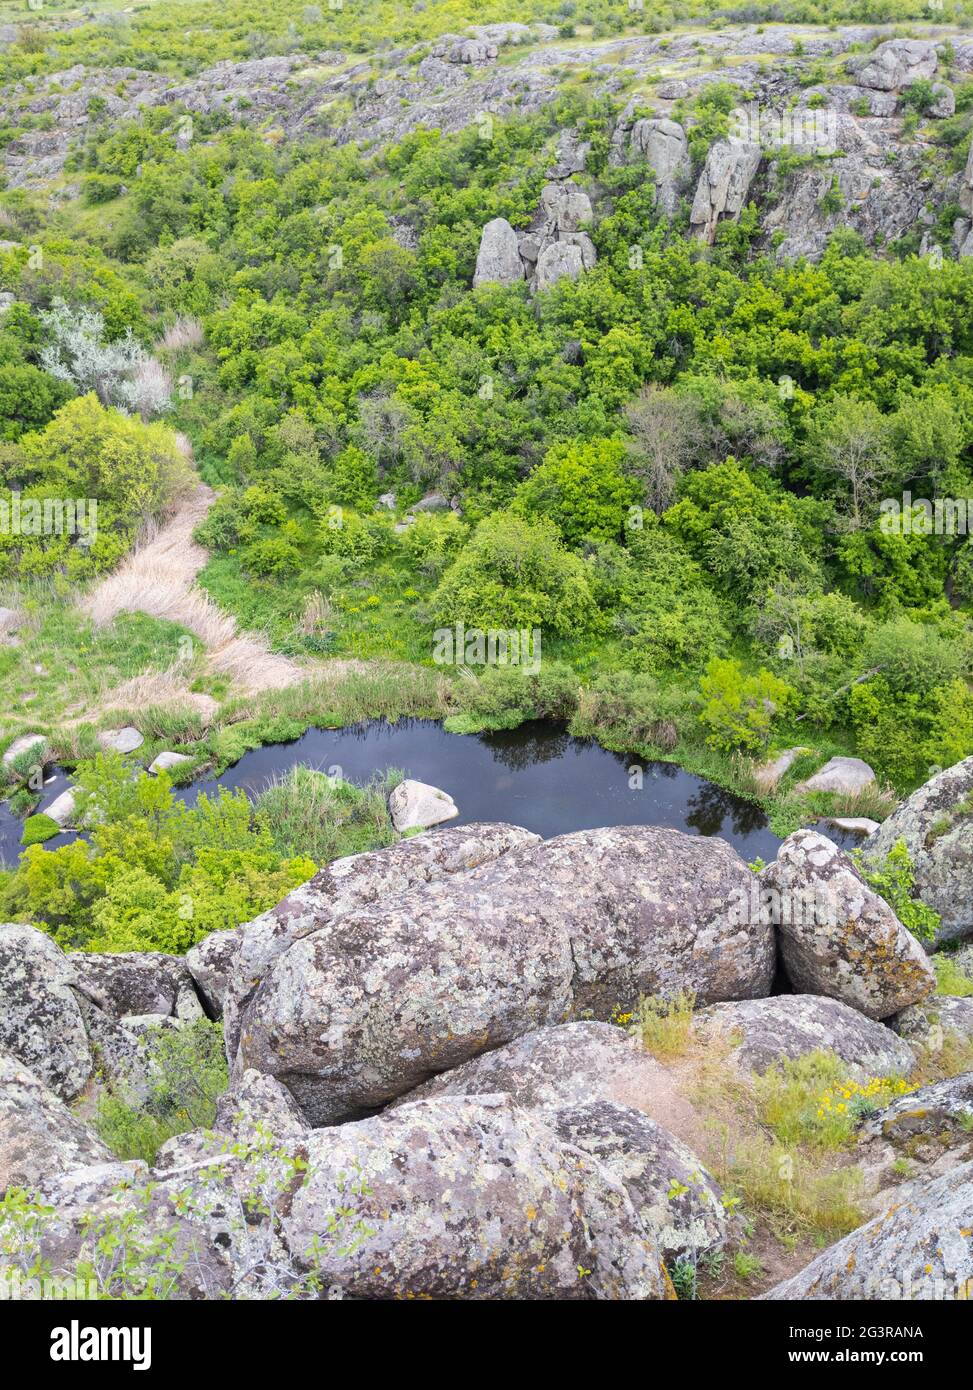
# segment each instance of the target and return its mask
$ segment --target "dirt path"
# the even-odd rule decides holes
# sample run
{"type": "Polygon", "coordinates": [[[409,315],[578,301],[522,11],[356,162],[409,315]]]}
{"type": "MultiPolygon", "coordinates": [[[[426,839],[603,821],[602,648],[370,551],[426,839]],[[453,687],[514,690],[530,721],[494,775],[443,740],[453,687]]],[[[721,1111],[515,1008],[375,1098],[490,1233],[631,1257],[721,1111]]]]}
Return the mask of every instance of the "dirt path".
{"type": "MultiPolygon", "coordinates": [[[[279,689],[306,679],[309,671],[287,657],[271,652],[267,639],[260,634],[240,631],[234,618],[223,612],[196,584],[196,578],[208,559],[207,551],[193,539],[193,529],[204,519],[215,496],[210,488],[200,483],[158,531],[129,554],[116,570],[85,596],[80,605],[98,627],[107,624],[122,612],[140,612],[184,626],[205,647],[208,669],[229,679],[239,693],[279,689]]],[[[150,675],[128,683],[132,686],[153,682],[150,675]]],[[[158,673],[172,684],[172,673],[158,673]]]]}

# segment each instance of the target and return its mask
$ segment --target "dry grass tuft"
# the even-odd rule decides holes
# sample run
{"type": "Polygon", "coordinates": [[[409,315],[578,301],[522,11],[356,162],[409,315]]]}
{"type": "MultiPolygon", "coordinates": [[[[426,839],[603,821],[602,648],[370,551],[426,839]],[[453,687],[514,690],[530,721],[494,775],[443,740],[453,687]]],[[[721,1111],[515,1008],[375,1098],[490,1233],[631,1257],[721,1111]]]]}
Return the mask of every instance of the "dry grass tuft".
{"type": "Polygon", "coordinates": [[[290,659],[271,652],[267,640],[258,634],[240,634],[235,620],[195,586],[195,579],[207,560],[207,551],[193,539],[193,531],[206,515],[213,499],[213,492],[202,483],[163,526],[147,536],[111,575],[94,588],[80,605],[97,626],[105,625],[124,612],[140,612],[175,623],[191,632],[206,650],[209,669],[231,680],[239,689],[255,691],[281,688],[303,679],[303,669],[290,659]]]}
{"type": "Polygon", "coordinates": [[[168,327],[156,346],[158,350],[166,350],[174,352],[199,347],[203,344],[204,334],[202,326],[198,320],[190,316],[180,316],[168,327]]]}

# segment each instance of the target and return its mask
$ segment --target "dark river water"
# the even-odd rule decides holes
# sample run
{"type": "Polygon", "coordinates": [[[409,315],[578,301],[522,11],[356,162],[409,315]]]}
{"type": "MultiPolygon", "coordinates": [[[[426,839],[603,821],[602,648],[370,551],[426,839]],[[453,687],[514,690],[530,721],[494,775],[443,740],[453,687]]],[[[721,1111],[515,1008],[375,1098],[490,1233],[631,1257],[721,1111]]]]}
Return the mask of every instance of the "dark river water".
{"type": "MultiPolygon", "coordinates": [[[[218,778],[203,778],[175,793],[188,804],[219,786],[243,789],[251,798],[276,777],[301,763],[360,784],[392,767],[450,793],[461,812],[453,825],[485,820],[502,820],[521,825],[545,837],[594,827],[639,824],[663,826],[728,840],[745,859],[774,859],[780,840],[769,829],[761,808],[667,762],[651,762],[607,751],[593,741],[576,739],[552,723],[530,723],[512,731],[488,735],[454,735],[430,721],[404,720],[395,724],[375,723],[338,730],[311,729],[294,742],[256,748],[218,778]]],[[[0,854],[7,865],[17,863],[23,824],[0,803],[0,854]]],[[[45,787],[38,809],[42,811],[70,782],[59,768],[45,787]]],[[[66,833],[45,843],[53,849],[77,837],[66,833]]]]}

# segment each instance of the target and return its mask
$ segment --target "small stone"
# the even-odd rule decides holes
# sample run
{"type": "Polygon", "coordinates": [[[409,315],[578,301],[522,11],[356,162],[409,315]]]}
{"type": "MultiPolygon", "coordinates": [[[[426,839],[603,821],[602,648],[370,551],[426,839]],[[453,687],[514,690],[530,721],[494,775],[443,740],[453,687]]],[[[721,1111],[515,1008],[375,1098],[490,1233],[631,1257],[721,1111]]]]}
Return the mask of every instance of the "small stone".
{"type": "Polygon", "coordinates": [[[148,773],[155,774],[168,770],[181,764],[192,761],[191,756],[169,751],[164,751],[159,753],[149,766],[148,773]]]}
{"type": "Polygon", "coordinates": [[[406,779],[393,790],[389,798],[389,809],[394,828],[401,833],[413,829],[424,829],[454,818],[459,815],[459,810],[452,798],[440,789],[412,779],[406,779]]]}
{"type": "Polygon", "coordinates": [[[875,774],[872,768],[860,758],[834,757],[809,779],[799,785],[797,790],[811,792],[828,792],[849,795],[854,795],[875,783],[875,774]]]}
{"type": "Polygon", "coordinates": [[[98,734],[98,742],[106,749],[124,754],[132,752],[139,748],[144,741],[143,735],[131,725],[120,729],[103,731],[98,734]]]}

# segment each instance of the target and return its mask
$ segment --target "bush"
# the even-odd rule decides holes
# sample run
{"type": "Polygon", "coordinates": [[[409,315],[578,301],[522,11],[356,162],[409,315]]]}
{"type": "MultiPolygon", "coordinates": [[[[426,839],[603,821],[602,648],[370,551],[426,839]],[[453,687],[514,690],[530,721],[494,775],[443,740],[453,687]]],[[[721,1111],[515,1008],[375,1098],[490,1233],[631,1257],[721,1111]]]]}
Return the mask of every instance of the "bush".
{"type": "Polygon", "coordinates": [[[47,929],[62,946],[97,951],[156,950],[181,954],[212,931],[239,925],[275,905],[293,888],[313,875],[317,866],[301,856],[284,857],[274,849],[268,828],[255,820],[244,793],[222,791],[213,800],[203,795],[192,809],[174,799],[167,774],[134,776],[121,756],[103,754],[77,768],[77,802],[79,822],[90,827],[90,844],[79,840],[49,853],[36,844],[25,850],[18,868],[2,886],[3,909],[14,920],[33,921],[47,929]]]}
{"type": "Polygon", "coordinates": [[[555,663],[543,663],[535,674],[514,666],[487,666],[479,678],[463,682],[457,686],[456,695],[459,711],[444,722],[447,731],[462,733],[511,729],[533,719],[566,720],[576,709],[579,685],[578,679],[570,667],[555,663]]]}
{"type": "Polygon", "coordinates": [[[757,754],[767,747],[775,723],[786,711],[795,698],[794,689],[763,668],[756,675],[746,676],[740,662],[732,659],[714,659],[709,662],[699,690],[703,705],[700,720],[707,731],[707,742],[712,748],[726,752],[738,750],[757,754]]]}
{"type": "Polygon", "coordinates": [[[938,913],[919,899],[915,891],[914,870],[905,840],[900,839],[895,843],[881,867],[863,866],[859,853],[855,856],[866,882],[889,903],[901,923],[921,941],[927,943],[932,941],[941,925],[941,919],[938,913]]]}
{"type": "Polygon", "coordinates": [[[387,796],[401,776],[393,772],[363,788],[299,765],[260,794],[256,804],[256,819],[268,831],[274,850],[285,857],[304,857],[321,867],[334,859],[386,847],[397,839],[388,814],[387,796]]]}
{"type": "Polygon", "coordinates": [[[223,1044],[222,1024],[199,1020],[176,1029],[164,1024],[147,1039],[142,1065],[150,1081],[149,1096],[136,1100],[125,1086],[112,1087],[101,1093],[93,1123],[96,1132],[120,1160],[140,1159],[152,1164],[161,1145],[171,1137],[195,1129],[213,1127],[217,1099],[228,1087],[228,1073],[223,1044]]]}
{"type": "Polygon", "coordinates": [[[529,521],[510,512],[497,512],[480,522],[471,540],[445,574],[431,602],[438,622],[451,625],[457,622],[482,630],[545,627],[558,634],[571,634],[588,630],[599,620],[584,562],[564,549],[552,524],[540,519],[529,521]]]}

